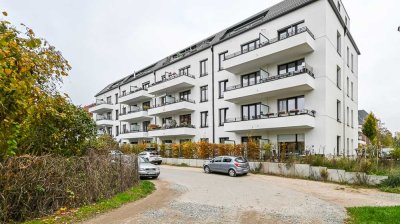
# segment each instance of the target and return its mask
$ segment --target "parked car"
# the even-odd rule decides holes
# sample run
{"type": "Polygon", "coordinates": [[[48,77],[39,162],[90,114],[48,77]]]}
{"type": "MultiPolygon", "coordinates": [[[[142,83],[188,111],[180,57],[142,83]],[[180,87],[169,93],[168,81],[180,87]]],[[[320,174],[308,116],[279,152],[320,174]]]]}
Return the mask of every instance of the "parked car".
{"type": "Polygon", "coordinates": [[[249,164],[246,159],[242,157],[226,156],[218,156],[211,160],[204,161],[203,168],[205,172],[206,173],[210,173],[214,172],[219,173],[225,173],[229,174],[229,176],[233,177],[239,175],[246,175],[249,171],[249,164]]]}
{"type": "Polygon", "coordinates": [[[140,153],[139,152],[139,156],[145,158],[151,163],[160,165],[162,162],[162,157],[158,155],[159,154],[155,151],[145,151],[140,153]]]}
{"type": "Polygon", "coordinates": [[[139,174],[140,178],[151,177],[157,179],[160,174],[160,169],[159,167],[155,165],[150,163],[147,159],[139,156],[138,159],[139,170],[139,174]]]}

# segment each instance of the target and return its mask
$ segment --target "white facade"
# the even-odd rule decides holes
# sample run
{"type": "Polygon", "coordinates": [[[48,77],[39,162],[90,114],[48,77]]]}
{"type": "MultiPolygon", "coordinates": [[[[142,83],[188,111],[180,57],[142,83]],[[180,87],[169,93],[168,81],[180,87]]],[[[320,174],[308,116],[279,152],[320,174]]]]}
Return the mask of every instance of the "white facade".
{"type": "Polygon", "coordinates": [[[197,141],[206,139],[210,142],[218,143],[228,140],[238,143],[245,142],[249,136],[271,142],[276,149],[303,154],[307,150],[315,153],[337,155],[354,155],[358,139],[357,123],[358,119],[358,61],[359,51],[349,32],[350,20],[341,2],[334,0],[286,0],[247,19],[186,49],[168,57],[130,76],[111,84],[95,96],[99,105],[92,108],[100,131],[110,133],[120,142],[133,144],[143,142],[172,143],[190,140],[197,141]],[[221,108],[226,112],[226,120],[220,117],[221,108]],[[226,86],[226,91],[220,90],[220,86],[226,86]],[[226,52],[224,60],[220,54],[226,52]],[[227,80],[225,85],[220,82],[227,80]]]}

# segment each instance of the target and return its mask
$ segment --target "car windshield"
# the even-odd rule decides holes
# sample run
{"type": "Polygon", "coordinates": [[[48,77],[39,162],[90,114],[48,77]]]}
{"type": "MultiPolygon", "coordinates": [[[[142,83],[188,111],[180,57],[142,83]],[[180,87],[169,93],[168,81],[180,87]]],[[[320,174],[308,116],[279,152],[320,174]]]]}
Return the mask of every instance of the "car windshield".
{"type": "Polygon", "coordinates": [[[142,163],[148,163],[149,162],[147,158],[139,157],[137,158],[139,158],[139,162],[142,163]]]}
{"type": "Polygon", "coordinates": [[[236,162],[243,163],[247,162],[247,160],[245,158],[241,157],[237,157],[235,160],[236,162]]]}

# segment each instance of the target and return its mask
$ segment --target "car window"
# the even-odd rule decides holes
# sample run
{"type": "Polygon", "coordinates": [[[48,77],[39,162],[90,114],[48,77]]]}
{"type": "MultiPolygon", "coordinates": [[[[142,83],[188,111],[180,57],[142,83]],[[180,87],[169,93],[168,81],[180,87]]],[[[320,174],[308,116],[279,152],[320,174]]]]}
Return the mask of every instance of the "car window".
{"type": "Polygon", "coordinates": [[[224,162],[228,163],[232,161],[232,159],[228,157],[224,157],[223,159],[223,163],[224,162]]]}
{"type": "Polygon", "coordinates": [[[243,163],[247,162],[247,160],[245,158],[241,157],[237,157],[235,160],[236,162],[243,163]]]}
{"type": "Polygon", "coordinates": [[[150,155],[157,155],[157,153],[150,153],[150,155]]]}
{"type": "Polygon", "coordinates": [[[139,155],[147,155],[147,153],[139,153],[139,155]]]}
{"type": "Polygon", "coordinates": [[[146,158],[138,157],[139,161],[139,163],[148,163],[148,160],[146,158]]]}
{"type": "Polygon", "coordinates": [[[221,162],[222,158],[223,157],[216,157],[215,159],[214,157],[214,162],[221,162]]]}

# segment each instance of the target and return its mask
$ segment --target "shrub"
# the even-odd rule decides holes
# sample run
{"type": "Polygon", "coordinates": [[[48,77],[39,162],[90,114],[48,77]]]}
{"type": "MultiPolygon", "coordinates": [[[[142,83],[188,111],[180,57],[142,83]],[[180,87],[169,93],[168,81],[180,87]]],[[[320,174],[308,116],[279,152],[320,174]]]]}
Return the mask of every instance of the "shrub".
{"type": "Polygon", "coordinates": [[[217,144],[218,155],[220,156],[228,154],[226,152],[226,149],[225,144],[217,144]]]}
{"type": "Polygon", "coordinates": [[[133,146],[132,148],[130,144],[123,144],[119,146],[121,147],[120,148],[121,152],[126,153],[124,154],[129,154],[133,153],[133,146]]]}
{"type": "Polygon", "coordinates": [[[190,142],[192,141],[187,141],[189,142],[186,142],[181,145],[182,149],[182,156],[187,159],[192,158],[193,158],[195,153],[194,152],[196,148],[196,147],[195,143],[190,142]]]}
{"type": "Polygon", "coordinates": [[[247,144],[247,155],[248,159],[253,160],[257,160],[259,158],[260,148],[256,141],[254,139],[250,138],[247,144]]]}
{"type": "Polygon", "coordinates": [[[172,156],[173,158],[177,158],[180,157],[180,145],[178,144],[172,144],[171,146],[172,156]]]}
{"type": "Polygon", "coordinates": [[[391,175],[388,177],[389,178],[385,180],[380,184],[385,187],[389,187],[393,188],[400,187],[400,175],[391,175]]]}
{"type": "Polygon", "coordinates": [[[205,141],[201,141],[197,143],[197,154],[198,158],[205,159],[210,157],[210,152],[209,147],[210,149],[210,143],[209,143],[205,141]]]}
{"type": "Polygon", "coordinates": [[[166,145],[164,144],[160,144],[159,147],[160,154],[162,157],[166,157],[166,145]]]}

